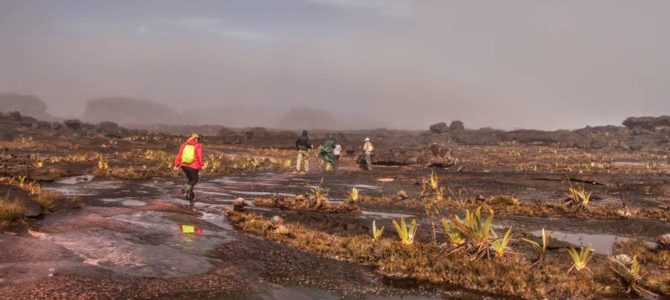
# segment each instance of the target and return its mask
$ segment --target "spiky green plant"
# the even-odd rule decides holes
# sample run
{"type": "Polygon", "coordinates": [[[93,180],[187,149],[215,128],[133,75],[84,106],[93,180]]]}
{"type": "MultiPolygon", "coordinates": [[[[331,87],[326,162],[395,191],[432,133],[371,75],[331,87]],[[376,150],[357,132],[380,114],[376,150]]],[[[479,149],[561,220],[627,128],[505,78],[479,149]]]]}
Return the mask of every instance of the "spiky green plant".
{"type": "Polygon", "coordinates": [[[481,216],[481,207],[478,207],[474,213],[467,210],[464,219],[460,219],[456,214],[452,218],[451,223],[465,240],[466,241],[464,245],[470,250],[472,250],[472,258],[474,259],[489,255],[490,245],[492,241],[498,238],[496,234],[492,229],[492,224],[494,216],[494,211],[489,208],[489,214],[486,220],[482,223],[481,216]]]}
{"type": "Polygon", "coordinates": [[[315,208],[320,208],[323,206],[327,199],[327,191],[322,187],[324,180],[324,178],[322,178],[318,186],[311,188],[311,192],[313,197],[314,197],[315,203],[315,208]]]}
{"type": "Polygon", "coordinates": [[[451,245],[456,246],[457,246],[461,245],[465,243],[465,239],[464,238],[461,234],[459,230],[453,223],[453,222],[445,218],[444,217],[441,221],[441,222],[444,228],[445,235],[451,245]]]}
{"type": "Polygon", "coordinates": [[[504,238],[494,240],[491,244],[491,249],[495,252],[498,257],[503,257],[506,252],[508,248],[508,245],[510,241],[512,236],[511,231],[511,226],[507,231],[503,237],[504,238]]]}
{"type": "Polygon", "coordinates": [[[416,219],[412,220],[410,226],[407,225],[404,218],[401,218],[399,224],[395,219],[392,221],[395,229],[403,245],[410,245],[413,243],[415,236],[417,230],[416,219]]]}
{"type": "Polygon", "coordinates": [[[102,171],[107,171],[109,167],[109,165],[108,161],[104,155],[99,153],[97,159],[98,157],[97,165],[99,170],[102,171]]]}
{"type": "Polygon", "coordinates": [[[567,206],[576,210],[583,210],[588,208],[592,194],[593,193],[588,191],[582,186],[575,187],[570,184],[570,186],[568,189],[566,203],[567,206]]]}
{"type": "Polygon", "coordinates": [[[670,234],[664,234],[657,237],[657,249],[662,250],[670,250],[670,234]]]}
{"type": "Polygon", "coordinates": [[[376,240],[380,240],[383,234],[384,230],[384,226],[380,227],[382,228],[377,228],[376,224],[376,220],[373,220],[372,226],[372,230],[373,240],[378,241],[376,240]]]}
{"type": "Polygon", "coordinates": [[[581,247],[578,252],[575,248],[569,248],[568,253],[573,263],[571,267],[568,272],[572,271],[573,269],[579,272],[585,269],[589,270],[587,265],[590,260],[593,256],[593,251],[590,245],[585,247],[581,247]]]}
{"type": "Polygon", "coordinates": [[[633,258],[625,254],[620,254],[615,256],[609,257],[610,264],[610,268],[621,281],[623,285],[627,287],[627,293],[635,292],[638,295],[655,295],[643,287],[643,280],[640,266],[637,260],[637,256],[633,256],[633,258]]]}
{"type": "Polygon", "coordinates": [[[544,261],[546,254],[547,248],[551,240],[551,234],[547,234],[543,227],[541,237],[541,244],[529,239],[522,238],[522,240],[530,245],[533,250],[538,256],[536,260],[530,267],[541,265],[544,261]]]}
{"type": "Polygon", "coordinates": [[[439,187],[439,180],[437,175],[435,171],[433,170],[430,175],[429,179],[429,183],[430,187],[433,191],[438,191],[439,187]]]}
{"type": "Polygon", "coordinates": [[[350,192],[349,193],[349,200],[353,201],[354,202],[358,201],[358,189],[356,187],[352,187],[350,192]]]}

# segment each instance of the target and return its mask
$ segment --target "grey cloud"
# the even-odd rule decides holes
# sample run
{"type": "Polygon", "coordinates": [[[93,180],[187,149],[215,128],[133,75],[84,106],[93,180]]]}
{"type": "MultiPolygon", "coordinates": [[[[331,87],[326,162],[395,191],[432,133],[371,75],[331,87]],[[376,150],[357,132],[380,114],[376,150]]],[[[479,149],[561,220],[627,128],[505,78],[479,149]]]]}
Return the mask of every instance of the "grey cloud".
{"type": "MultiPolygon", "coordinates": [[[[657,115],[670,113],[667,101],[670,89],[666,82],[670,75],[670,40],[664,32],[670,22],[665,16],[670,4],[664,1],[520,1],[478,2],[472,1],[360,2],[325,0],[318,3],[334,16],[330,23],[303,24],[312,30],[289,30],[282,27],[286,19],[264,15],[246,18],[244,23],[221,17],[187,15],[139,18],[123,25],[113,22],[96,24],[97,31],[76,31],[52,17],[37,20],[18,4],[9,6],[19,15],[0,22],[0,91],[38,95],[48,102],[50,113],[72,116],[81,115],[86,99],[102,97],[132,97],[166,104],[179,112],[213,108],[240,109],[246,117],[234,119],[235,125],[267,124],[267,112],[289,112],[293,109],[326,112],[343,127],[388,127],[422,129],[435,122],[462,119],[468,127],[529,128],[575,128],[587,125],[618,124],[629,115],[657,115]],[[386,3],[409,4],[404,18],[367,18],[362,12],[378,15],[386,3]],[[254,119],[253,109],[260,111],[254,119]]],[[[7,5],[0,1],[0,12],[7,5]]]]}

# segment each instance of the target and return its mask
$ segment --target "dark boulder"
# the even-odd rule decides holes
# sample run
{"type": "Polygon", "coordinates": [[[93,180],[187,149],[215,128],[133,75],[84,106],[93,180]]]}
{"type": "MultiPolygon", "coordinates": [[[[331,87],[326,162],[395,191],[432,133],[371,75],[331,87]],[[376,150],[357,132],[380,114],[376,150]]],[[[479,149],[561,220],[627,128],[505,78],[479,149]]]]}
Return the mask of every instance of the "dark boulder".
{"type": "Polygon", "coordinates": [[[460,131],[465,130],[464,124],[462,121],[458,120],[453,120],[449,126],[449,130],[452,131],[460,131]]]}
{"type": "Polygon", "coordinates": [[[637,132],[644,131],[654,131],[657,129],[670,127],[670,116],[651,117],[647,116],[648,117],[631,117],[624,120],[623,125],[628,128],[637,132]]]}
{"type": "MultiPolygon", "coordinates": [[[[373,165],[395,166],[409,166],[432,167],[438,167],[445,168],[454,164],[455,160],[452,155],[450,149],[443,145],[439,144],[433,144],[429,146],[418,148],[394,148],[375,151],[371,157],[371,161],[373,165]]],[[[365,155],[361,154],[357,159],[357,163],[362,166],[366,165],[365,155]]]]}
{"type": "Polygon", "coordinates": [[[430,131],[436,133],[443,133],[449,130],[449,126],[444,122],[439,122],[441,123],[437,123],[430,126],[430,131]]]}
{"type": "Polygon", "coordinates": [[[70,120],[68,120],[64,121],[65,126],[66,126],[71,129],[76,130],[77,130],[81,129],[82,125],[82,122],[78,120],[74,119],[70,120]]]}

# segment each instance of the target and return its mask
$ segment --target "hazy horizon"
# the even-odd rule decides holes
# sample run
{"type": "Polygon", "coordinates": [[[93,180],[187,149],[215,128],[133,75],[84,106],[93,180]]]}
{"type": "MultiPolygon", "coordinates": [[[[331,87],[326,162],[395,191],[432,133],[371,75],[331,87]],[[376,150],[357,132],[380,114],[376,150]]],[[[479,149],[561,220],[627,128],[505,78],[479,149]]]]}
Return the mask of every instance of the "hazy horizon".
{"type": "Polygon", "coordinates": [[[515,0],[502,2],[373,0],[290,0],[182,1],[178,0],[112,1],[80,0],[49,1],[29,0],[0,0],[0,93],[35,94],[47,103],[49,112],[57,116],[78,117],[83,114],[86,100],[103,97],[130,97],[164,104],[179,112],[241,106],[249,111],[249,127],[264,122],[270,114],[298,108],[326,112],[337,121],[356,127],[423,129],[439,121],[462,120],[468,128],[491,127],[497,128],[570,129],[593,125],[619,125],[628,116],[669,114],[670,38],[662,32],[670,23],[666,15],[670,8],[670,1],[592,0],[545,1],[515,0]],[[253,110],[267,112],[254,116],[253,110]]]}

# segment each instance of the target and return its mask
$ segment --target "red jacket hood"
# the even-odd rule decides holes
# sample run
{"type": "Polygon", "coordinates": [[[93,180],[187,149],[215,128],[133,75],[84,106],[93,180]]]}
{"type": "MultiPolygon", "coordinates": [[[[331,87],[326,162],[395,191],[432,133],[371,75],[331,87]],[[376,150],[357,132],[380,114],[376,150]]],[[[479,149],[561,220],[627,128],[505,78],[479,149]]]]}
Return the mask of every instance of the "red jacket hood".
{"type": "Polygon", "coordinates": [[[190,145],[194,145],[198,144],[198,143],[197,139],[193,138],[189,138],[185,143],[185,144],[190,145]]]}

